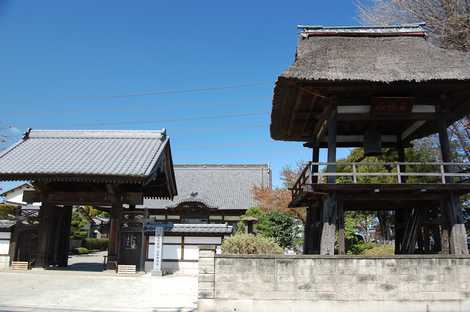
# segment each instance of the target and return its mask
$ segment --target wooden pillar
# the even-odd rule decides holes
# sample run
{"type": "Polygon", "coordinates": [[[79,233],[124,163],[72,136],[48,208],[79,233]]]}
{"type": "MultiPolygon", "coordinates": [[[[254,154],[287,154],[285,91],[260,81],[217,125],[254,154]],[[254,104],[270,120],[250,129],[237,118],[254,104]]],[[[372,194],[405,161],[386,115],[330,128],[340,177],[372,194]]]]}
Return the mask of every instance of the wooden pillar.
{"type": "Polygon", "coordinates": [[[402,209],[400,208],[395,210],[395,254],[403,254],[407,252],[404,249],[404,242],[407,223],[409,219],[411,214],[410,211],[412,209],[402,209]]]}
{"type": "Polygon", "coordinates": [[[69,248],[70,240],[71,223],[72,215],[72,206],[64,206],[60,209],[62,209],[61,220],[60,222],[61,224],[60,241],[58,253],[58,265],[61,267],[67,267],[68,263],[69,248]]]}
{"type": "Polygon", "coordinates": [[[312,235],[312,208],[310,207],[306,207],[306,212],[304,228],[304,236],[303,253],[306,254],[311,254],[312,240],[313,240],[312,235]]]}
{"type": "Polygon", "coordinates": [[[36,260],[34,264],[35,267],[40,267],[47,268],[49,264],[50,235],[50,227],[52,210],[53,208],[49,202],[48,204],[48,195],[46,189],[40,189],[41,206],[39,212],[38,242],[38,246],[37,251],[36,260]]]}
{"type": "MultiPolygon", "coordinates": [[[[337,119],[336,108],[334,108],[328,120],[328,163],[336,163],[337,131],[337,119]]],[[[336,172],[336,165],[327,165],[327,173],[332,173],[336,172]]],[[[334,184],[336,181],[336,176],[329,176],[326,181],[330,184],[334,184]]]]}
{"type": "Polygon", "coordinates": [[[346,253],[346,241],[344,225],[345,212],[344,211],[344,204],[343,200],[338,200],[337,203],[337,207],[338,227],[338,251],[339,255],[345,255],[346,253]]]}
{"type": "MultiPolygon", "coordinates": [[[[312,145],[312,161],[313,163],[317,163],[319,162],[320,152],[320,148],[318,145],[314,145],[313,147],[312,145]]],[[[312,173],[318,173],[319,168],[318,165],[314,165],[313,167],[312,165],[312,173]]],[[[313,176],[312,174],[312,183],[318,183],[318,176],[313,176]]]]}
{"type": "Polygon", "coordinates": [[[120,236],[120,230],[122,214],[122,201],[120,192],[117,186],[108,186],[108,191],[111,201],[111,205],[110,230],[109,235],[108,254],[108,258],[107,269],[113,270],[117,269],[117,265],[119,260],[120,236]]]}
{"type": "Polygon", "coordinates": [[[326,196],[323,202],[322,213],[322,230],[320,246],[320,255],[334,255],[334,250],[336,238],[336,223],[337,207],[336,194],[333,193],[326,196]]]}
{"type": "Polygon", "coordinates": [[[310,253],[313,254],[320,254],[320,250],[322,230],[323,224],[321,214],[322,216],[322,206],[320,205],[315,205],[317,206],[312,205],[310,208],[311,212],[311,239],[310,241],[311,245],[310,253]]]}
{"type": "MultiPolygon", "coordinates": [[[[406,226],[406,222],[409,215],[409,211],[401,208],[395,210],[395,254],[404,254],[403,247],[403,242],[404,234],[406,226]]],[[[406,162],[405,150],[400,139],[397,146],[398,152],[398,162],[406,162]]],[[[406,171],[406,168],[400,167],[401,171],[406,171]]],[[[402,183],[406,182],[404,181],[402,176],[402,183]]]]}
{"type": "MultiPolygon", "coordinates": [[[[314,228],[318,226],[320,219],[318,211],[318,207],[312,205],[306,208],[306,220],[304,228],[304,254],[308,254],[319,253],[319,243],[315,243],[315,241],[319,241],[319,231],[314,228]],[[316,221],[317,225],[314,225],[316,221]]],[[[319,162],[320,149],[318,145],[312,145],[312,162],[319,162]]],[[[312,173],[311,182],[314,184],[318,182],[318,177],[312,174],[318,172],[318,166],[312,166],[312,173]]]]}
{"type": "Polygon", "coordinates": [[[442,199],[440,202],[440,211],[443,219],[447,220],[442,224],[440,226],[440,240],[441,238],[440,245],[441,245],[440,254],[448,254],[450,253],[449,230],[449,213],[447,209],[447,204],[446,199],[442,199]]]}

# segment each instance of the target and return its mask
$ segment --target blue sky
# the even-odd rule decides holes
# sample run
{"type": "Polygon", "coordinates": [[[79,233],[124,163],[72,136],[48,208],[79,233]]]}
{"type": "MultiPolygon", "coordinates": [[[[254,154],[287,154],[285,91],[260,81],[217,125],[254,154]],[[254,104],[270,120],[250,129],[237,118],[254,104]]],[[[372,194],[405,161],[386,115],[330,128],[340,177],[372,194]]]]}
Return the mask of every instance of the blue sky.
{"type": "MultiPolygon", "coordinates": [[[[2,84],[0,95],[0,126],[11,142],[18,139],[20,133],[30,127],[34,129],[155,129],[166,128],[171,137],[174,163],[268,163],[272,166],[274,184],[279,185],[279,173],[282,167],[310,158],[310,150],[303,148],[301,143],[274,142],[269,136],[269,117],[274,80],[294,59],[297,36],[296,24],[344,25],[357,24],[353,0],[307,1],[153,1],[0,1],[0,33],[2,57],[0,61],[0,80],[2,84]]],[[[9,188],[12,183],[2,183],[0,187],[9,188]]]]}

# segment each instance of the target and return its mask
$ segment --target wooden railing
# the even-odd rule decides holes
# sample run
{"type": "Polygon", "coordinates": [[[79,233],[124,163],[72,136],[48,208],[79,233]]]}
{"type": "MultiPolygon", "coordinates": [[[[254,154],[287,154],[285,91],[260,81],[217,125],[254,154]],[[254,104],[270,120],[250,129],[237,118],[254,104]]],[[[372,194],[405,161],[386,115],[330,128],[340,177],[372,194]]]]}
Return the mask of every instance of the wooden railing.
{"type": "Polygon", "coordinates": [[[302,191],[303,187],[309,185],[327,183],[329,177],[336,177],[336,183],[345,184],[424,184],[470,183],[470,163],[425,162],[383,162],[379,163],[355,162],[338,162],[334,163],[322,162],[310,162],[303,170],[295,184],[291,189],[294,198],[302,191]]]}

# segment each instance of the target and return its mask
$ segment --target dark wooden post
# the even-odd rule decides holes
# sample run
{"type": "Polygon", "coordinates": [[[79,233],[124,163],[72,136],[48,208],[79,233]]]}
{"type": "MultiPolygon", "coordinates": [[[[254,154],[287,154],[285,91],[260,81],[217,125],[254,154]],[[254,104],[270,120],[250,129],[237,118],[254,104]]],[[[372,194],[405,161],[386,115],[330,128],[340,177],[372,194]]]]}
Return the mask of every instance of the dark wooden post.
{"type": "Polygon", "coordinates": [[[117,186],[108,185],[107,189],[111,200],[111,209],[110,228],[108,250],[108,259],[107,268],[111,270],[116,270],[119,259],[120,235],[120,230],[122,214],[122,201],[121,194],[117,186]]]}
{"type": "Polygon", "coordinates": [[[72,214],[72,206],[64,206],[62,208],[61,229],[61,233],[59,249],[59,258],[58,265],[61,267],[66,267],[68,264],[68,260],[70,241],[71,224],[72,214]]]}
{"type": "MultiPolygon", "coordinates": [[[[336,108],[334,108],[328,120],[328,163],[336,163],[336,156],[337,136],[337,119],[336,108]]],[[[336,172],[336,165],[327,165],[327,173],[332,173],[336,172]]],[[[333,184],[337,181],[335,176],[330,176],[326,179],[328,183],[333,184]]]]}
{"type": "MultiPolygon", "coordinates": [[[[319,239],[318,235],[318,231],[315,231],[314,226],[314,222],[319,222],[319,217],[315,218],[314,206],[310,206],[306,208],[306,219],[304,229],[304,254],[310,254],[314,253],[314,245],[315,245],[314,241],[319,239]],[[313,236],[317,235],[317,237],[313,236]]],[[[320,149],[318,145],[312,145],[312,162],[319,162],[320,149]]],[[[318,165],[313,165],[311,169],[311,180],[314,184],[318,182],[318,177],[313,175],[313,174],[318,172],[318,165]]]]}
{"type": "Polygon", "coordinates": [[[38,244],[36,260],[33,266],[47,268],[49,264],[49,253],[50,237],[49,233],[50,227],[51,211],[53,208],[48,201],[48,196],[47,191],[44,186],[40,191],[41,206],[39,212],[38,244]]]}
{"type": "MultiPolygon", "coordinates": [[[[403,254],[403,239],[406,226],[407,217],[409,216],[409,211],[399,208],[395,210],[395,254],[403,254]]],[[[405,151],[400,139],[397,146],[398,150],[398,162],[405,162],[406,160],[405,151]]],[[[404,172],[407,168],[401,167],[400,170],[404,172]]],[[[404,184],[406,181],[403,176],[402,181],[404,184]]]]}
{"type": "MultiPolygon", "coordinates": [[[[450,254],[468,254],[468,248],[466,240],[466,233],[460,201],[458,195],[454,193],[451,193],[447,199],[447,206],[446,204],[447,215],[449,219],[450,233],[449,237],[450,247],[450,254]]],[[[447,131],[447,120],[445,112],[442,112],[439,116],[438,120],[439,128],[439,137],[442,161],[445,162],[451,162],[451,158],[450,143],[447,131]]],[[[445,172],[450,172],[448,166],[445,166],[445,172]]],[[[452,181],[447,176],[446,181],[448,183],[452,181]]]]}
{"type": "Polygon", "coordinates": [[[343,200],[339,200],[337,201],[338,221],[338,252],[341,256],[346,254],[346,241],[344,225],[344,220],[345,216],[344,211],[344,204],[343,200]]]}

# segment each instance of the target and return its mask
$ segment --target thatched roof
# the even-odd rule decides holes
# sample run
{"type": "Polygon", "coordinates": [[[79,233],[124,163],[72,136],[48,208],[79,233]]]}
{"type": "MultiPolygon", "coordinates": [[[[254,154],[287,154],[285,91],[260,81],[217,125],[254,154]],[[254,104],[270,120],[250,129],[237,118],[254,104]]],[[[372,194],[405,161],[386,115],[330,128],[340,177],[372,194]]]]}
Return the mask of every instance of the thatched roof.
{"type": "MultiPolygon", "coordinates": [[[[417,105],[431,105],[439,109],[443,108],[452,114],[448,116],[448,123],[470,113],[470,54],[457,51],[444,50],[430,43],[421,24],[395,27],[322,27],[302,26],[294,63],[278,77],[274,91],[271,119],[271,137],[276,140],[299,141],[307,142],[318,139],[327,114],[326,108],[334,101],[336,105],[373,106],[376,98],[386,97],[409,98],[417,105]]],[[[370,119],[343,120],[339,122],[337,135],[363,135],[370,119]]],[[[411,128],[416,121],[411,118],[380,123],[382,135],[399,135],[411,128]]],[[[429,119],[405,138],[408,141],[437,132],[437,123],[429,119]]],[[[377,120],[377,114],[369,114],[370,118],[377,120]]],[[[344,141],[345,146],[350,146],[349,142],[344,141]]],[[[390,145],[397,144],[395,139],[390,145]]],[[[361,142],[354,142],[357,147],[361,142]]]]}
{"type": "Polygon", "coordinates": [[[342,80],[384,82],[414,81],[418,82],[434,80],[470,80],[470,55],[462,52],[446,50],[433,45],[427,39],[423,30],[419,26],[411,28],[307,28],[302,31],[298,45],[295,63],[282,73],[279,78],[310,80],[318,80],[337,81],[342,80]]]}

